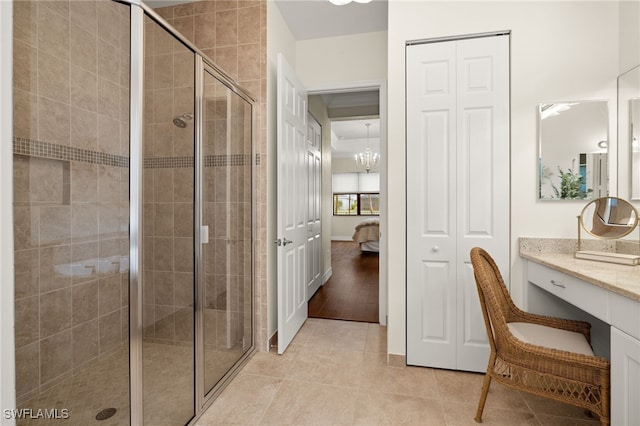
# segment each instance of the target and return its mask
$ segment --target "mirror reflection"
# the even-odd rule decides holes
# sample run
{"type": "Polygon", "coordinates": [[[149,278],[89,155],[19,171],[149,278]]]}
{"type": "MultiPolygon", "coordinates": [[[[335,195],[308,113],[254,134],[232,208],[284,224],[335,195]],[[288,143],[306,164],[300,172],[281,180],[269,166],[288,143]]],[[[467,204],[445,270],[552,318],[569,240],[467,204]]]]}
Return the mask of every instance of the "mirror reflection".
{"type": "Polygon", "coordinates": [[[633,200],[640,200],[640,79],[640,66],[636,66],[619,76],[617,81],[618,113],[618,150],[619,154],[618,163],[618,194],[633,200]]]}
{"type": "Polygon", "coordinates": [[[596,198],[608,195],[608,101],[577,101],[569,102],[539,104],[539,177],[538,198],[544,200],[582,200],[596,198]]]}
{"type": "Polygon", "coordinates": [[[629,101],[630,122],[629,133],[630,131],[629,137],[631,160],[631,198],[635,200],[640,199],[640,98],[634,98],[629,101]]]}
{"type": "Polygon", "coordinates": [[[627,201],[616,197],[603,197],[594,200],[587,204],[583,210],[580,217],[581,224],[586,231],[596,237],[609,239],[622,237],[633,231],[637,225],[638,221],[638,214],[635,208],[627,201]]]}

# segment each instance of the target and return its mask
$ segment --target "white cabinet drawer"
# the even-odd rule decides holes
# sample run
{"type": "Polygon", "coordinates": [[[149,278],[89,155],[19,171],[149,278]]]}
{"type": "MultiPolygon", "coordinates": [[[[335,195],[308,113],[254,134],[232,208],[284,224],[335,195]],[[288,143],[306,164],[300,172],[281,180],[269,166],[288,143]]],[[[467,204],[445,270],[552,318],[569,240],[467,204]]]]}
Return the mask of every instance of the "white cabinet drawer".
{"type": "Polygon", "coordinates": [[[613,293],[610,294],[611,312],[611,324],[621,330],[640,341],[640,303],[632,299],[613,293]]]}
{"type": "Polygon", "coordinates": [[[528,262],[528,267],[527,274],[529,282],[537,286],[604,321],[610,324],[610,315],[609,292],[602,288],[585,282],[579,279],[534,262],[528,262]]]}

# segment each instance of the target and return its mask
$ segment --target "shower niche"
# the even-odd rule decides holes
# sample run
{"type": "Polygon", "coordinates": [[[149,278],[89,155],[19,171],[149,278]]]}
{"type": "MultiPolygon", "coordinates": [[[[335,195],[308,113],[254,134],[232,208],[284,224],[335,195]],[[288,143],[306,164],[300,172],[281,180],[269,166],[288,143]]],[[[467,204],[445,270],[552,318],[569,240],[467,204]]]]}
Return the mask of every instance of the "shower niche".
{"type": "MultiPolygon", "coordinates": [[[[181,425],[193,423],[254,351],[254,168],[257,157],[254,152],[255,99],[144,3],[105,1],[74,2],[18,1],[14,3],[14,208],[16,311],[16,379],[18,408],[39,409],[64,408],[72,424],[181,425]]],[[[39,425],[62,421],[37,419],[39,425]]],[[[18,424],[30,424],[37,420],[21,419],[18,424]]]]}

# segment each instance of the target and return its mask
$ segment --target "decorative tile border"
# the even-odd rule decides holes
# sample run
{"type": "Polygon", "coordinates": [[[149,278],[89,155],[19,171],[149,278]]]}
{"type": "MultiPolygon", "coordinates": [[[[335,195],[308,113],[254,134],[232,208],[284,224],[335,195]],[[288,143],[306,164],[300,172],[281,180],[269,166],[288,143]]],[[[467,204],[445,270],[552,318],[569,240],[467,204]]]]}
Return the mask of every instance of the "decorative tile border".
{"type": "Polygon", "coordinates": [[[13,137],[13,150],[14,154],[68,161],[74,161],[128,168],[129,166],[129,158],[124,156],[104,153],[90,150],[82,149],[23,138],[13,137]]]}
{"type": "MultiPolygon", "coordinates": [[[[125,168],[129,168],[129,158],[124,156],[71,147],[23,138],[13,137],[13,154],[68,161],[74,161],[125,168]]],[[[184,156],[182,157],[166,157],[144,158],[144,169],[181,168],[194,168],[194,156],[184,156]]],[[[239,154],[229,155],[207,155],[204,159],[204,167],[244,166],[251,164],[251,155],[239,154]]],[[[260,154],[256,154],[255,165],[260,165],[260,154]]]]}

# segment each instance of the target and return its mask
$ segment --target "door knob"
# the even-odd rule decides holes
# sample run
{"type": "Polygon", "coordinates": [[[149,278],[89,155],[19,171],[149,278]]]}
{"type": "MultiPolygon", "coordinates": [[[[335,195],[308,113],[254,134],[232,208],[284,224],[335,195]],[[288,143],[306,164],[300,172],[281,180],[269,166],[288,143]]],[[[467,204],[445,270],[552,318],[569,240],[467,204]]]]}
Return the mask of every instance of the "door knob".
{"type": "Polygon", "coordinates": [[[433,246],[432,248],[432,252],[434,252],[434,253],[439,251],[440,250],[439,246],[435,245],[437,246],[433,246]]]}
{"type": "Polygon", "coordinates": [[[285,246],[288,244],[293,243],[293,241],[286,238],[281,239],[279,238],[275,240],[276,245],[279,246],[285,246]]]}

